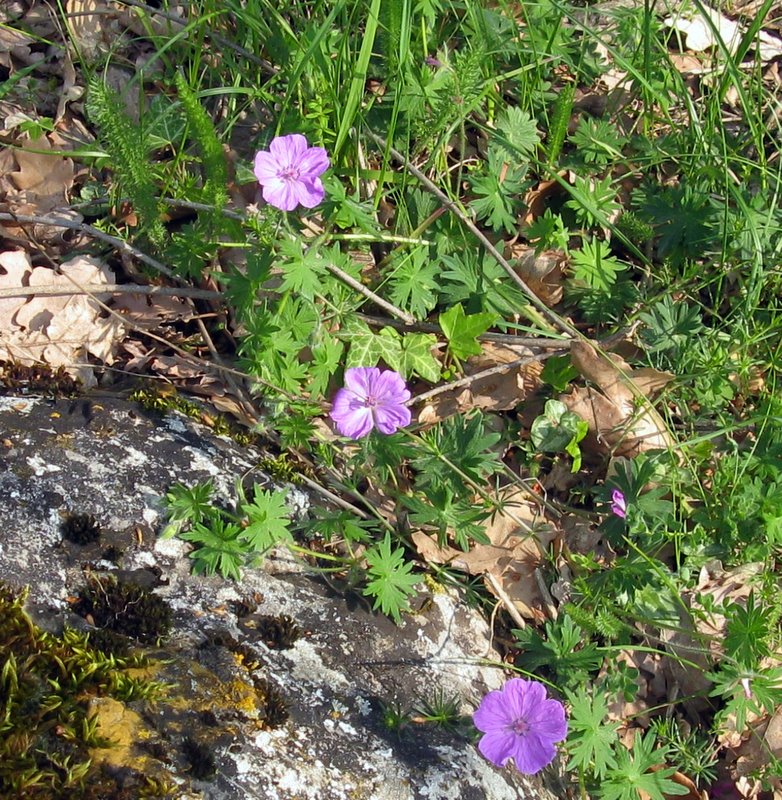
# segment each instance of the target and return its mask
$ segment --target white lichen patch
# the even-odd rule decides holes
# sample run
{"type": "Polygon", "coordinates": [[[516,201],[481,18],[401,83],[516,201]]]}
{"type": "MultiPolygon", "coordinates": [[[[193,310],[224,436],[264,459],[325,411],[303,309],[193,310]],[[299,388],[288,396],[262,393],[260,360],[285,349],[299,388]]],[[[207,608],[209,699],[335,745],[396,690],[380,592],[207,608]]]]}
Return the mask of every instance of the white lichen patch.
{"type": "Polygon", "coordinates": [[[125,444],[123,448],[125,455],[125,462],[123,465],[125,468],[130,467],[136,467],[144,465],[149,461],[148,457],[137,449],[125,444]]]}
{"type": "Polygon", "coordinates": [[[291,661],[290,676],[293,680],[309,685],[315,682],[329,684],[332,689],[341,688],[348,688],[350,684],[343,674],[327,667],[320,655],[311,642],[305,639],[299,639],[290,650],[284,651],[284,655],[291,661]]]}
{"type": "Polygon", "coordinates": [[[58,472],[62,471],[60,467],[49,463],[39,456],[38,455],[29,457],[26,460],[29,467],[34,470],[35,477],[41,477],[47,473],[58,472]]]}
{"type": "Polygon", "coordinates": [[[175,560],[186,557],[191,547],[185,540],[175,537],[165,539],[157,538],[154,545],[154,551],[159,555],[175,560]]]}
{"type": "Polygon", "coordinates": [[[31,412],[38,401],[34,398],[24,398],[9,396],[0,396],[0,411],[11,411],[20,414],[27,415],[31,412]]]}

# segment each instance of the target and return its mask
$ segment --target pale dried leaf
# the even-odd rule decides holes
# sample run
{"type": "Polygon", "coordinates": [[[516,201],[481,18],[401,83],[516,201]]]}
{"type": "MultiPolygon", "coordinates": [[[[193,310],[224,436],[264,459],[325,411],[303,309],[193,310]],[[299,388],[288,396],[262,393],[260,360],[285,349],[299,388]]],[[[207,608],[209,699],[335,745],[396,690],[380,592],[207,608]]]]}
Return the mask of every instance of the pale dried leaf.
{"type": "Polygon", "coordinates": [[[13,154],[18,166],[17,171],[11,173],[10,177],[20,194],[18,198],[21,201],[33,202],[35,198],[54,198],[65,201],[74,181],[74,164],[72,159],[56,153],[34,152],[51,150],[51,144],[46,135],[28,143],[26,147],[14,150],[13,154]]]}
{"type": "MultiPolygon", "coordinates": [[[[0,266],[5,270],[5,274],[0,274],[0,288],[16,288],[26,285],[32,269],[30,259],[27,253],[21,250],[0,252],[0,266]]],[[[16,313],[27,300],[23,297],[10,297],[8,298],[0,298],[0,328],[6,330],[13,326],[13,318],[16,313]]]]}
{"type": "Polygon", "coordinates": [[[516,272],[526,283],[531,290],[548,306],[554,306],[561,301],[563,294],[563,286],[564,270],[567,260],[565,254],[560,251],[551,250],[538,253],[531,247],[520,245],[516,245],[510,249],[512,256],[516,259],[514,267],[516,272]]]}
{"type": "MultiPolygon", "coordinates": [[[[13,317],[11,325],[0,332],[0,358],[17,361],[27,365],[43,362],[53,367],[64,366],[72,376],[80,378],[87,386],[96,384],[91,365],[85,363],[87,355],[91,355],[111,364],[114,343],[123,335],[124,327],[116,317],[105,317],[99,299],[108,300],[111,295],[105,294],[96,297],[79,293],[78,287],[83,284],[114,283],[114,276],[110,269],[97,258],[79,256],[61,265],[60,273],[44,267],[32,268],[26,281],[30,286],[58,286],[69,292],[64,296],[35,296],[20,305],[13,317]]],[[[17,272],[29,262],[18,261],[15,268],[17,272]]]]}
{"type": "Polygon", "coordinates": [[[194,312],[193,308],[185,299],[169,296],[152,296],[130,293],[121,295],[115,300],[114,309],[135,324],[147,328],[154,328],[167,321],[180,320],[186,321],[193,318],[194,312]]]}
{"type": "Polygon", "coordinates": [[[32,297],[16,315],[16,324],[31,330],[44,330],[54,317],[68,307],[79,307],[84,318],[91,321],[102,310],[96,300],[105,302],[110,298],[110,294],[98,294],[94,299],[88,295],[78,294],[79,287],[86,284],[113,283],[114,279],[112,271],[98,259],[86,256],[79,256],[61,265],[60,274],[51,269],[40,267],[34,268],[29,280],[29,286],[56,286],[75,293],[69,295],[32,297]]]}
{"type": "MultiPolygon", "coordinates": [[[[731,55],[738,50],[746,28],[735,21],[726,17],[716,10],[705,6],[699,7],[688,7],[679,13],[667,17],[663,24],[677,31],[685,37],[687,50],[698,52],[720,47],[720,40],[731,55]]],[[[765,62],[782,55],[782,40],[761,29],[755,44],[760,60],[765,62]]]]}

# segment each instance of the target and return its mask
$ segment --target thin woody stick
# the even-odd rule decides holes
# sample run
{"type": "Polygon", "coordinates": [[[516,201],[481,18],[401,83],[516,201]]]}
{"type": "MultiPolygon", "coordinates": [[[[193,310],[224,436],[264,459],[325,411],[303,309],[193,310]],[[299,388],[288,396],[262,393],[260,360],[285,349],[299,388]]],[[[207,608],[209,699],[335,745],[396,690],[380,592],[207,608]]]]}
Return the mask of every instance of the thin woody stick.
{"type": "Polygon", "coordinates": [[[119,238],[115,237],[87,224],[68,219],[35,215],[26,215],[4,212],[0,212],[0,221],[5,221],[21,223],[49,225],[71,230],[76,230],[87,233],[96,238],[109,244],[120,251],[133,256],[144,263],[175,281],[183,280],[165,265],[119,238]]]}
{"type": "Polygon", "coordinates": [[[183,297],[198,299],[219,300],[223,299],[223,295],[219,292],[188,287],[172,287],[148,286],[133,284],[110,284],[91,283],[81,285],[77,288],[58,286],[24,286],[0,289],[0,298],[40,296],[65,296],[85,294],[136,294],[150,296],[183,297]]]}
{"type": "Polygon", "coordinates": [[[339,279],[389,313],[405,322],[408,326],[416,324],[416,319],[402,310],[382,299],[358,281],[348,274],[334,265],[326,264],[327,269],[339,279]]]}

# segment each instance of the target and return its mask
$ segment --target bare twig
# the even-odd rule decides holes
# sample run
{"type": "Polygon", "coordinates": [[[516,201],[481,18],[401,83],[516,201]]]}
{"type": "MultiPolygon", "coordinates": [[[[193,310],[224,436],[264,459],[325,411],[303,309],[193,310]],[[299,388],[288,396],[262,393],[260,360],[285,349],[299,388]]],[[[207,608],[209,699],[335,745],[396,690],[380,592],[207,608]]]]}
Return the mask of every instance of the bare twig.
{"type": "Polygon", "coordinates": [[[132,284],[90,284],[82,284],[77,288],[73,287],[53,286],[23,286],[0,289],[0,298],[39,296],[65,296],[85,294],[93,295],[100,294],[136,294],[149,296],[184,297],[195,299],[216,300],[224,299],[222,293],[211,290],[206,290],[189,287],[171,287],[151,286],[132,284]]]}
{"type": "MultiPolygon", "coordinates": [[[[492,375],[499,374],[527,364],[544,360],[555,353],[551,351],[521,358],[489,368],[457,380],[439,386],[415,396],[406,405],[417,405],[436,396],[467,385],[492,375]]],[[[561,348],[565,353],[568,348],[561,348]]]]}
{"type": "MultiPolygon", "coordinates": [[[[534,337],[526,337],[509,334],[491,333],[485,333],[477,336],[477,340],[497,342],[513,346],[554,350],[560,350],[569,346],[569,340],[565,339],[534,337]]],[[[418,322],[411,326],[404,325],[392,319],[357,313],[356,317],[372,327],[382,327],[387,326],[402,330],[410,327],[414,330],[442,335],[442,330],[440,326],[434,323],[418,322]]]]}
{"type": "Polygon", "coordinates": [[[492,590],[500,600],[506,610],[517,625],[522,629],[526,628],[526,622],[516,607],[495,576],[488,571],[484,573],[485,580],[490,584],[492,590]]]}
{"type": "Polygon", "coordinates": [[[521,289],[538,313],[533,313],[532,309],[520,309],[521,313],[526,314],[533,322],[550,328],[552,324],[572,337],[579,339],[584,338],[573,326],[545,305],[529,287],[524,280],[517,275],[510,264],[483,233],[469,218],[460,207],[420,170],[416,167],[402,154],[373,132],[369,130],[369,134],[380,147],[390,152],[393,157],[429,191],[437,197],[476,237],[507,274],[510,279],[521,289]]]}
{"type": "Polygon", "coordinates": [[[413,325],[417,322],[414,317],[384,300],[347,273],[332,264],[327,264],[326,267],[333,275],[389,313],[402,320],[408,325],[413,325]]]}
{"type": "Polygon", "coordinates": [[[118,250],[134,257],[171,279],[178,282],[183,280],[165,265],[119,238],[106,233],[88,224],[64,218],[33,215],[26,215],[4,212],[0,212],[0,221],[6,221],[20,223],[48,225],[61,228],[83,232],[109,244],[118,250]]]}

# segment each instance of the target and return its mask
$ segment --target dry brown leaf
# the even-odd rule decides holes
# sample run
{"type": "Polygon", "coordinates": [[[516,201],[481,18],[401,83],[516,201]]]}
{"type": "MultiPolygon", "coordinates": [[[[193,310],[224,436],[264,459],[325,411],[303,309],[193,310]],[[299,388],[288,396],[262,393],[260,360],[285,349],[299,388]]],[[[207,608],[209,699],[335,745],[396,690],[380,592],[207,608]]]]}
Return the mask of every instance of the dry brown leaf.
{"type": "Polygon", "coordinates": [[[56,153],[38,152],[52,150],[50,140],[44,135],[30,142],[23,148],[14,150],[13,154],[18,166],[17,171],[11,173],[10,178],[20,193],[18,197],[19,201],[27,201],[49,199],[50,208],[65,201],[74,180],[74,160],[56,153]]]}
{"type": "Polygon", "coordinates": [[[194,316],[194,309],[185,299],[169,296],[152,296],[128,293],[118,297],[113,306],[116,311],[137,325],[146,328],[154,328],[167,321],[180,320],[187,321],[194,316]]]}
{"type": "MultiPolygon", "coordinates": [[[[683,7],[680,12],[665,19],[663,24],[679,32],[685,37],[687,50],[697,52],[712,49],[718,52],[723,45],[731,53],[735,53],[741,44],[746,28],[735,21],[728,18],[716,10],[705,6],[699,7],[683,7]]],[[[782,40],[764,30],[759,30],[754,46],[761,61],[766,62],[782,55],[782,40]]]]}
{"type": "MultiPolygon", "coordinates": [[[[548,617],[535,574],[535,570],[541,562],[541,555],[556,537],[556,532],[548,526],[540,524],[537,502],[525,491],[516,487],[509,487],[499,495],[506,509],[498,511],[484,528],[491,544],[475,544],[468,553],[449,547],[439,547],[435,538],[419,531],[413,534],[412,539],[420,555],[431,563],[444,563],[473,575],[492,574],[521,616],[539,623],[545,621],[548,617]]],[[[486,581],[487,588],[494,593],[492,582],[486,581]]]]}
{"type": "Polygon", "coordinates": [[[526,283],[531,290],[548,306],[554,306],[562,300],[563,288],[564,269],[567,259],[566,255],[560,251],[552,250],[536,253],[535,249],[525,245],[517,244],[510,247],[510,256],[515,259],[514,270],[526,283]]]}
{"type": "MultiPolygon", "coordinates": [[[[540,385],[539,377],[543,366],[535,360],[526,364],[513,366],[501,372],[478,378],[466,385],[458,386],[437,395],[423,405],[418,416],[418,423],[431,424],[459,413],[464,413],[475,408],[490,411],[508,410],[515,407],[540,385]]],[[[469,358],[464,364],[465,376],[471,376],[502,364],[509,364],[521,358],[532,358],[532,351],[526,348],[508,346],[492,342],[482,342],[482,354],[469,358]]]]}
{"type": "Polygon", "coordinates": [[[23,32],[9,27],[0,27],[0,65],[14,74],[16,65],[12,61],[16,59],[26,65],[40,59],[42,55],[38,54],[34,58],[29,45],[34,44],[35,38],[23,32]]]}
{"type": "Polygon", "coordinates": [[[619,455],[632,456],[647,450],[670,448],[673,444],[673,440],[659,414],[649,404],[639,405],[635,399],[637,393],[649,397],[674,378],[672,374],[649,369],[633,370],[620,356],[610,355],[610,359],[600,356],[592,345],[581,341],[571,343],[571,361],[583,377],[595,384],[598,388],[576,388],[560,398],[568,408],[587,422],[599,448],[619,455]],[[636,383],[636,392],[631,387],[636,383]]]}

